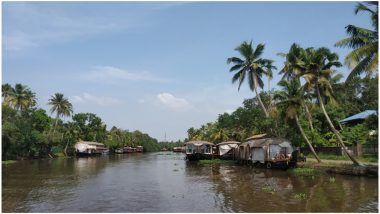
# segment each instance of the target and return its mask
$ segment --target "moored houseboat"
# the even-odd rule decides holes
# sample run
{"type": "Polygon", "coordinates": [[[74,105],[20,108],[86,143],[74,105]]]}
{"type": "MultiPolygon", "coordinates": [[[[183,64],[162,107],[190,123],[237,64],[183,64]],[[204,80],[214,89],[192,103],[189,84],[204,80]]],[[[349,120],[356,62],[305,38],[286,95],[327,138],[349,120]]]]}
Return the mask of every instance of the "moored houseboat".
{"type": "Polygon", "coordinates": [[[185,153],[186,149],[186,147],[173,147],[173,152],[181,152],[185,153]]]}
{"type": "Polygon", "coordinates": [[[217,156],[221,159],[236,159],[237,157],[237,149],[239,145],[242,142],[232,141],[227,141],[225,142],[224,142],[217,144],[216,149],[217,147],[217,156]]]}
{"type": "Polygon", "coordinates": [[[103,152],[104,151],[108,150],[106,149],[104,144],[96,142],[82,141],[75,143],[75,150],[77,155],[80,156],[97,155],[101,155],[103,152]]]}
{"type": "Polygon", "coordinates": [[[292,157],[293,147],[289,141],[285,139],[276,137],[267,137],[264,135],[261,137],[251,138],[246,142],[239,145],[239,153],[238,158],[239,160],[257,165],[263,165],[267,167],[267,168],[271,168],[276,165],[284,166],[285,167],[289,167],[291,163],[292,157]]]}
{"type": "Polygon", "coordinates": [[[137,146],[135,151],[138,152],[143,152],[144,149],[143,146],[137,146]]]}
{"type": "Polygon", "coordinates": [[[213,148],[214,144],[211,143],[206,141],[190,141],[186,143],[185,142],[186,159],[191,160],[211,159],[212,159],[213,155],[213,148]]]}

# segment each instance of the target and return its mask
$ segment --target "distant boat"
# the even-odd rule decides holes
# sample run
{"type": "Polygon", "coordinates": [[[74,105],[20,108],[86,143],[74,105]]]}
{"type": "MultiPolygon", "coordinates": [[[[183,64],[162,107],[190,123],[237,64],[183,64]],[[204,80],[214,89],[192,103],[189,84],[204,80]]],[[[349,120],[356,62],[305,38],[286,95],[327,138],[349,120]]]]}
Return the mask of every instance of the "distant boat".
{"type": "Polygon", "coordinates": [[[186,158],[189,160],[195,160],[208,159],[212,159],[213,155],[213,148],[214,144],[206,141],[190,141],[186,143],[185,142],[186,154],[186,158]]]}
{"type": "Polygon", "coordinates": [[[96,142],[82,141],[75,143],[75,150],[77,155],[80,156],[99,155],[103,153],[103,151],[108,150],[106,149],[104,144],[96,142]]]}
{"type": "Polygon", "coordinates": [[[186,148],[184,147],[174,147],[173,150],[173,152],[185,152],[186,150],[186,148]]]}
{"type": "Polygon", "coordinates": [[[115,153],[119,154],[123,154],[124,152],[123,148],[117,148],[119,149],[115,149],[115,153]]]}
{"type": "Polygon", "coordinates": [[[143,146],[137,146],[135,151],[138,152],[143,152],[143,146]]]}

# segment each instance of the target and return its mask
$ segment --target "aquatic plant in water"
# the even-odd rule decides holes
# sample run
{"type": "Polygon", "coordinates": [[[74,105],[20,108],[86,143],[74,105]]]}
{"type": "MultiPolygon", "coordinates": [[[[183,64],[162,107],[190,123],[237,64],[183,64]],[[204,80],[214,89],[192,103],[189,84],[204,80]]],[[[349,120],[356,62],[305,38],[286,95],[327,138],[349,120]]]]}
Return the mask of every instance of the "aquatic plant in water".
{"type": "Polygon", "coordinates": [[[306,194],[304,193],[298,193],[293,196],[294,199],[303,200],[307,198],[306,194]]]}

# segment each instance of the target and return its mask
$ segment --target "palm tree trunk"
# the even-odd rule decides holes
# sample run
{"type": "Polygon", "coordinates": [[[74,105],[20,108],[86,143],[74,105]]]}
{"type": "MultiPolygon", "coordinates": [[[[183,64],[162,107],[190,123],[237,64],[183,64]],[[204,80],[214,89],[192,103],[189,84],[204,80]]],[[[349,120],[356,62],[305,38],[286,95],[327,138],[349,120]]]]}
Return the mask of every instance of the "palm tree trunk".
{"type": "Polygon", "coordinates": [[[260,105],[264,112],[266,117],[269,118],[269,115],[262,101],[260,96],[257,91],[257,87],[255,87],[255,89],[256,97],[260,105]]]}
{"type": "Polygon", "coordinates": [[[68,139],[64,149],[64,153],[67,158],[68,154],[67,156],[67,150],[69,141],[68,139]]]}
{"type": "Polygon", "coordinates": [[[302,104],[304,107],[305,111],[309,124],[311,131],[312,131],[314,130],[312,122],[312,117],[308,108],[306,104],[306,103],[303,102],[302,104]]]}
{"type": "Polygon", "coordinates": [[[325,109],[318,85],[317,83],[316,85],[316,89],[318,101],[326,119],[330,127],[330,128],[336,136],[338,140],[339,145],[340,144],[344,151],[354,164],[355,165],[362,165],[350,154],[349,154],[344,144],[339,132],[337,131],[331,121],[331,120],[328,115],[325,109]]]}
{"type": "Polygon", "coordinates": [[[319,164],[320,163],[322,162],[316,153],[310,142],[307,137],[299,121],[298,115],[296,113],[295,117],[297,126],[298,126],[299,131],[300,131],[302,136],[308,145],[311,151],[317,160],[319,164]]]}
{"type": "Polygon", "coordinates": [[[55,132],[55,131],[59,117],[59,114],[57,113],[56,119],[53,131],[54,134],[55,132]]]}

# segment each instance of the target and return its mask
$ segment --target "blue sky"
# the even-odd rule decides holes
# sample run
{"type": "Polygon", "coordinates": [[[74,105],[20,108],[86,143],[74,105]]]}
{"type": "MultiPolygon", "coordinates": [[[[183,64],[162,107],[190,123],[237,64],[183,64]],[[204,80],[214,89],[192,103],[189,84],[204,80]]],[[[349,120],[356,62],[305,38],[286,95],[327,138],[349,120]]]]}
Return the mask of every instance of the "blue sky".
{"type": "MultiPolygon", "coordinates": [[[[109,129],[113,126],[134,131],[138,129],[162,141],[166,131],[167,140],[185,139],[187,128],[196,127],[215,120],[219,114],[232,111],[242,104],[242,100],[255,96],[245,84],[238,93],[237,86],[230,83],[232,75],[226,62],[226,58],[239,55],[233,50],[243,41],[253,40],[254,45],[265,43],[264,58],[276,60],[275,65],[281,69],[284,60],[275,54],[287,51],[294,41],[304,47],[318,47],[325,46],[338,53],[342,62],[349,49],[335,48],[333,43],[346,36],[344,27],[349,24],[370,28],[369,17],[365,14],[354,15],[355,2],[37,2],[2,2],[2,83],[21,83],[30,87],[37,95],[39,107],[50,110],[46,104],[51,95],[57,92],[63,93],[73,103],[74,113],[91,112],[101,117],[109,129]]],[[[276,72],[270,86],[274,87],[280,78],[276,72]]],[[[337,70],[347,77],[348,68],[343,67],[337,70]]]]}

